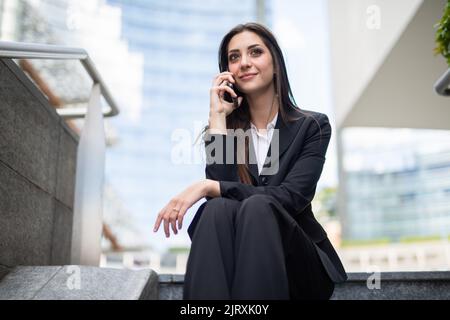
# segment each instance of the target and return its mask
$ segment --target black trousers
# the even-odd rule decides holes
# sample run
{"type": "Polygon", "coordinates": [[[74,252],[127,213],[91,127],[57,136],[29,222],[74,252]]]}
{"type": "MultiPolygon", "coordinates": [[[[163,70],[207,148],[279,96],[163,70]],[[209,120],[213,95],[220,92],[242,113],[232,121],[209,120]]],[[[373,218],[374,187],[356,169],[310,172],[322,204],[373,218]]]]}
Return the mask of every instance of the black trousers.
{"type": "Polygon", "coordinates": [[[183,298],[187,300],[244,299],[254,300],[265,299],[330,299],[335,286],[323,266],[312,241],[289,214],[273,197],[264,195],[254,195],[242,201],[238,201],[220,197],[212,199],[205,203],[192,237],[192,242],[185,277],[183,298]]]}

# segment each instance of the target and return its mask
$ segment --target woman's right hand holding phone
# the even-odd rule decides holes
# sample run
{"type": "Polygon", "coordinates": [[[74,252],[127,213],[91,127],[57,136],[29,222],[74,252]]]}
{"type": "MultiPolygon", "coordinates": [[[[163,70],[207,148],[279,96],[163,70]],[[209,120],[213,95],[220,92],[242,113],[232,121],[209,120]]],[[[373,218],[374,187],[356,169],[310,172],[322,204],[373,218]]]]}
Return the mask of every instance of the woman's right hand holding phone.
{"type": "Polygon", "coordinates": [[[243,98],[237,96],[233,89],[228,86],[227,82],[231,83],[235,86],[235,80],[231,72],[226,71],[219,74],[214,78],[210,92],[210,104],[209,125],[209,129],[213,133],[222,133],[226,134],[226,117],[230,114],[235,110],[234,104],[232,102],[228,102],[223,98],[226,91],[234,98],[238,98],[238,106],[240,106],[243,98]]]}

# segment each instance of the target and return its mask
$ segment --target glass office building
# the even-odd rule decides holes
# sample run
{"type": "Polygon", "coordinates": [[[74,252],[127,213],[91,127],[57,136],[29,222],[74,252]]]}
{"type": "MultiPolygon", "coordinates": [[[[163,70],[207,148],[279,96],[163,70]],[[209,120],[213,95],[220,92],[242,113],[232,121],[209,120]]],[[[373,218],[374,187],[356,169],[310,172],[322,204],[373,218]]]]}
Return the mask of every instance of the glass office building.
{"type": "Polygon", "coordinates": [[[343,235],[345,239],[371,240],[388,238],[391,242],[410,237],[441,237],[445,239],[450,233],[450,133],[443,131],[399,129],[359,129],[366,133],[358,135],[365,137],[360,142],[356,141],[358,133],[352,129],[347,129],[344,140],[346,144],[344,159],[346,186],[345,202],[346,208],[343,225],[343,235]]]}

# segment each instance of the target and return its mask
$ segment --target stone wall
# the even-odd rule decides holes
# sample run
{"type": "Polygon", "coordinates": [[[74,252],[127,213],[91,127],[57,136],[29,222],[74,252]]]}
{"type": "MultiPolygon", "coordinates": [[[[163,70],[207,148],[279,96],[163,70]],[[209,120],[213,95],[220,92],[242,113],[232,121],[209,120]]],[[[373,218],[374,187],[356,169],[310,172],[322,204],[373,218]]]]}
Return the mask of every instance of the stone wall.
{"type": "Polygon", "coordinates": [[[62,119],[50,105],[45,97],[17,66],[11,59],[0,59],[0,266],[11,267],[18,265],[61,265],[70,263],[70,255],[73,213],[73,203],[76,163],[76,151],[78,140],[62,119]]]}

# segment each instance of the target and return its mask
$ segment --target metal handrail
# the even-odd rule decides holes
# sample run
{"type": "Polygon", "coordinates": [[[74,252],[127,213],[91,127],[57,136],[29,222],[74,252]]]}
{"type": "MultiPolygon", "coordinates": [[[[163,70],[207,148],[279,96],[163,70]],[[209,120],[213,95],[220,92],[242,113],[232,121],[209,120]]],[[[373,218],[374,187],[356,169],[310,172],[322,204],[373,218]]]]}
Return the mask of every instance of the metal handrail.
{"type": "MultiPolygon", "coordinates": [[[[0,41],[0,58],[23,59],[46,59],[69,60],[79,60],[95,84],[97,82],[100,86],[101,92],[104,98],[110,106],[110,110],[103,113],[104,117],[111,117],[119,114],[119,109],[117,105],[88,54],[84,49],[78,48],[68,47],[53,45],[47,45],[31,43],[23,43],[7,41],[0,41]]],[[[57,111],[63,118],[83,118],[86,114],[87,110],[61,109],[57,109],[57,111]]]]}
{"type": "Polygon", "coordinates": [[[435,91],[440,95],[445,96],[450,96],[450,87],[449,89],[450,83],[450,67],[441,77],[435,84],[434,87],[435,91]]]}

